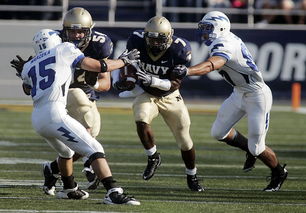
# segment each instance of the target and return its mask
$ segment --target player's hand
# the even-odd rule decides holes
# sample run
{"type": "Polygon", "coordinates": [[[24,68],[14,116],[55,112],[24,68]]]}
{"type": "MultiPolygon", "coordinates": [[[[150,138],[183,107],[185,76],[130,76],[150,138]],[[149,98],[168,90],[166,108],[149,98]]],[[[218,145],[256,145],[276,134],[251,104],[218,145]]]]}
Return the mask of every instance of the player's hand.
{"type": "Polygon", "coordinates": [[[138,65],[133,64],[133,65],[137,70],[136,75],[137,75],[139,80],[142,82],[144,86],[150,86],[152,83],[152,76],[148,74],[144,71],[140,69],[138,65]]]}
{"type": "Polygon", "coordinates": [[[173,79],[177,79],[181,80],[182,79],[186,76],[187,76],[188,70],[188,68],[184,65],[176,65],[172,71],[171,74],[171,78],[173,79]]]}
{"type": "Polygon", "coordinates": [[[21,78],[21,73],[23,69],[24,64],[31,60],[33,57],[34,56],[30,56],[27,60],[23,60],[19,55],[16,55],[17,59],[14,59],[10,62],[11,66],[11,67],[15,68],[17,72],[16,75],[17,77],[21,78]]]}
{"type": "Polygon", "coordinates": [[[88,85],[93,87],[97,82],[98,78],[98,74],[100,73],[95,72],[85,71],[85,81],[87,85],[88,83],[88,85]]]}
{"type": "Polygon", "coordinates": [[[138,63],[138,60],[140,56],[140,52],[136,49],[134,49],[129,52],[127,51],[129,50],[125,50],[119,57],[119,59],[123,60],[125,64],[126,65],[136,63],[138,63]]]}

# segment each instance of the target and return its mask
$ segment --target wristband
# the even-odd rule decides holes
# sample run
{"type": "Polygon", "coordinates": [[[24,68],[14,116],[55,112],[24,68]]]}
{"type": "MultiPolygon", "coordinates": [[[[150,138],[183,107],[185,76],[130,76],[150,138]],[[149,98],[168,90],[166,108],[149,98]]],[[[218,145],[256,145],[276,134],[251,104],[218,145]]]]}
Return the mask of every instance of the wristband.
{"type": "Polygon", "coordinates": [[[108,72],[107,71],[107,69],[108,67],[105,61],[106,60],[99,60],[101,66],[100,71],[102,73],[108,72]]]}

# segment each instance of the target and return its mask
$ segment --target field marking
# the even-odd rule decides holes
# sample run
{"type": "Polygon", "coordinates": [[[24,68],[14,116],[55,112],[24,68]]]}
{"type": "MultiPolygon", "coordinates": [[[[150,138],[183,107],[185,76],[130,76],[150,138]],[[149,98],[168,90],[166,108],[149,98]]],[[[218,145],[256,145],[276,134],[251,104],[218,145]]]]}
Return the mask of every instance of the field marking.
{"type": "MultiPolygon", "coordinates": [[[[0,158],[0,164],[6,165],[15,164],[41,164],[45,162],[49,162],[51,160],[47,159],[42,159],[22,158],[17,158],[13,157],[15,158],[0,158]]],[[[239,168],[242,166],[239,164],[223,165],[217,164],[213,164],[197,163],[197,168],[232,168],[237,169],[235,168],[239,168]]],[[[135,166],[146,166],[146,162],[141,163],[121,162],[108,162],[110,166],[130,166],[134,167],[135,166]]],[[[163,163],[162,167],[184,167],[184,163],[163,163]]],[[[290,169],[306,169],[306,165],[304,166],[289,166],[290,169]]],[[[261,169],[268,168],[264,165],[256,165],[256,167],[261,169]]],[[[83,162],[79,161],[77,161],[73,163],[79,165],[83,164],[83,162]]],[[[8,171],[6,172],[13,171],[11,170],[6,170],[8,171]]],[[[14,171],[19,171],[17,170],[13,170],[14,171]]],[[[26,170],[24,171],[29,171],[27,170],[26,170]]]]}
{"type": "MultiPolygon", "coordinates": [[[[127,108],[131,114],[132,105],[132,101],[114,101],[106,100],[108,101],[98,102],[97,104],[98,108],[100,108],[103,110],[113,111],[117,111],[119,110],[124,113],[126,113],[127,108]]],[[[24,111],[31,111],[33,107],[32,105],[32,101],[26,100],[0,100],[0,108],[9,110],[24,111]]],[[[215,104],[209,104],[205,101],[197,103],[187,100],[185,100],[186,105],[189,111],[192,112],[217,112],[217,111],[220,107],[223,101],[222,100],[215,104]]],[[[288,112],[294,112],[294,111],[290,105],[290,102],[288,102],[288,105],[282,105],[274,104],[272,107],[271,111],[288,112]]],[[[303,114],[305,114],[306,112],[306,107],[300,107],[296,112],[303,114]]]]}
{"type": "Polygon", "coordinates": [[[9,209],[0,209],[0,212],[4,212],[21,213],[21,212],[24,213],[118,213],[120,212],[108,211],[83,211],[79,210],[75,211],[67,210],[23,210],[13,209],[15,210],[9,209]]]}
{"type": "MultiPolygon", "coordinates": [[[[159,200],[153,199],[155,200],[149,199],[141,199],[140,202],[158,202],[165,203],[163,202],[176,203],[186,203],[191,204],[189,203],[198,204],[212,204],[235,205],[239,204],[244,205],[267,205],[286,206],[306,206],[306,203],[290,203],[270,202],[239,202],[235,201],[229,202],[223,201],[217,202],[219,201],[200,201],[180,200],[159,200]]],[[[96,213],[96,212],[97,211],[68,211],[48,210],[34,210],[34,212],[54,212],[73,213],[77,212],[88,213],[96,213]]],[[[28,199],[28,197],[9,197],[6,199],[28,199]]],[[[89,200],[96,201],[100,201],[103,199],[91,198],[86,199],[89,200]]],[[[31,212],[31,210],[17,210],[17,212],[31,212]]],[[[50,200],[49,198],[45,199],[46,198],[43,198],[39,200],[50,200]]],[[[2,210],[5,212],[5,209],[2,210]]],[[[0,208],[0,212],[2,211],[0,208]]],[[[97,212],[98,213],[100,213],[101,212],[97,212]]]]}
{"type": "MultiPolygon", "coordinates": [[[[16,143],[16,142],[0,140],[0,148],[1,146],[6,147],[13,147],[22,145],[23,146],[29,146],[31,147],[36,146],[49,147],[49,145],[45,142],[34,143],[28,142],[20,142],[16,143]]],[[[136,145],[132,144],[133,145],[115,144],[103,144],[102,142],[103,147],[108,148],[129,148],[131,149],[136,148],[141,149],[140,145],[136,145]]],[[[280,152],[288,153],[292,152],[303,153],[306,151],[302,149],[295,149],[279,148],[277,149],[273,149],[280,152]]],[[[228,151],[233,150],[228,148],[224,147],[219,147],[215,148],[209,147],[205,147],[202,149],[200,150],[214,151],[218,150],[223,151],[228,151]]],[[[167,146],[162,148],[162,149],[167,150],[177,150],[177,148],[173,146],[167,146]]],[[[29,152],[33,153],[37,152],[38,153],[43,153],[40,151],[31,151],[29,152]]],[[[0,152],[6,153],[9,151],[4,151],[0,150],[0,152]]],[[[27,152],[25,151],[13,151],[16,152],[27,152]]],[[[301,145],[302,144],[297,144],[297,146],[301,145]]],[[[210,142],[209,145],[212,145],[210,142]]],[[[144,155],[143,153],[140,154],[144,155]]],[[[56,154],[55,151],[54,154],[56,154]]]]}

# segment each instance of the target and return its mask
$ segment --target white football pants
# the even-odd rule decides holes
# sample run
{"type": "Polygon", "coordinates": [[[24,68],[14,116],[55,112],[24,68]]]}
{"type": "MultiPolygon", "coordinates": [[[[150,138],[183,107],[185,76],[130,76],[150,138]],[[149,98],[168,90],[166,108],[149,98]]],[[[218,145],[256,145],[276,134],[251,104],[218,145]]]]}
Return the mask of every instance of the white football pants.
{"type": "Polygon", "coordinates": [[[101,144],[89,134],[85,128],[77,121],[68,115],[66,111],[65,106],[63,103],[50,102],[41,106],[35,107],[32,113],[32,123],[33,127],[37,133],[43,137],[54,150],[58,153],[60,157],[67,158],[71,158],[75,152],[88,157],[92,155],[93,153],[100,152],[104,153],[104,150],[101,144]]]}
{"type": "Polygon", "coordinates": [[[234,91],[223,103],[220,108],[218,112],[217,117],[212,127],[211,131],[211,135],[218,140],[224,139],[228,134],[232,127],[246,114],[248,121],[248,147],[253,156],[257,156],[261,154],[265,149],[265,140],[269,125],[270,114],[269,113],[271,109],[272,105],[272,96],[271,89],[266,85],[258,91],[250,93],[241,93],[234,89],[234,91]]]}

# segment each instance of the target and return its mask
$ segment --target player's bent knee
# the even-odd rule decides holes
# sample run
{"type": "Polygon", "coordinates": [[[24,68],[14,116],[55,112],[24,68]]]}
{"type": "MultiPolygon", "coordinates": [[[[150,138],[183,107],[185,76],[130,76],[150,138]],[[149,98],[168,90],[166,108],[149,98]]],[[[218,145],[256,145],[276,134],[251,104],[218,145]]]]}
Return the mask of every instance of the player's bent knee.
{"type": "Polygon", "coordinates": [[[251,154],[256,157],[257,156],[259,156],[263,151],[264,153],[265,147],[266,146],[255,146],[249,145],[248,148],[251,154]]]}
{"type": "Polygon", "coordinates": [[[82,108],[86,108],[85,107],[81,107],[81,112],[83,113],[84,122],[84,126],[88,128],[92,128],[94,125],[94,115],[92,111],[87,106],[86,109],[82,109],[82,108]]]}
{"type": "Polygon", "coordinates": [[[189,143],[183,143],[179,146],[180,150],[184,151],[188,151],[192,149],[193,147],[193,143],[191,142],[187,142],[189,143]]]}
{"type": "Polygon", "coordinates": [[[68,151],[63,151],[58,153],[59,157],[60,157],[64,159],[69,159],[73,157],[74,153],[74,151],[70,150],[66,150],[68,151]]]}
{"type": "Polygon", "coordinates": [[[91,165],[92,162],[97,159],[101,158],[105,158],[105,153],[100,152],[96,152],[94,153],[88,157],[90,158],[84,163],[90,165],[91,165]]]}
{"type": "Polygon", "coordinates": [[[224,142],[223,141],[223,140],[226,135],[227,134],[223,134],[225,133],[221,131],[214,128],[212,128],[211,131],[211,136],[217,140],[220,141],[224,142]]]}

